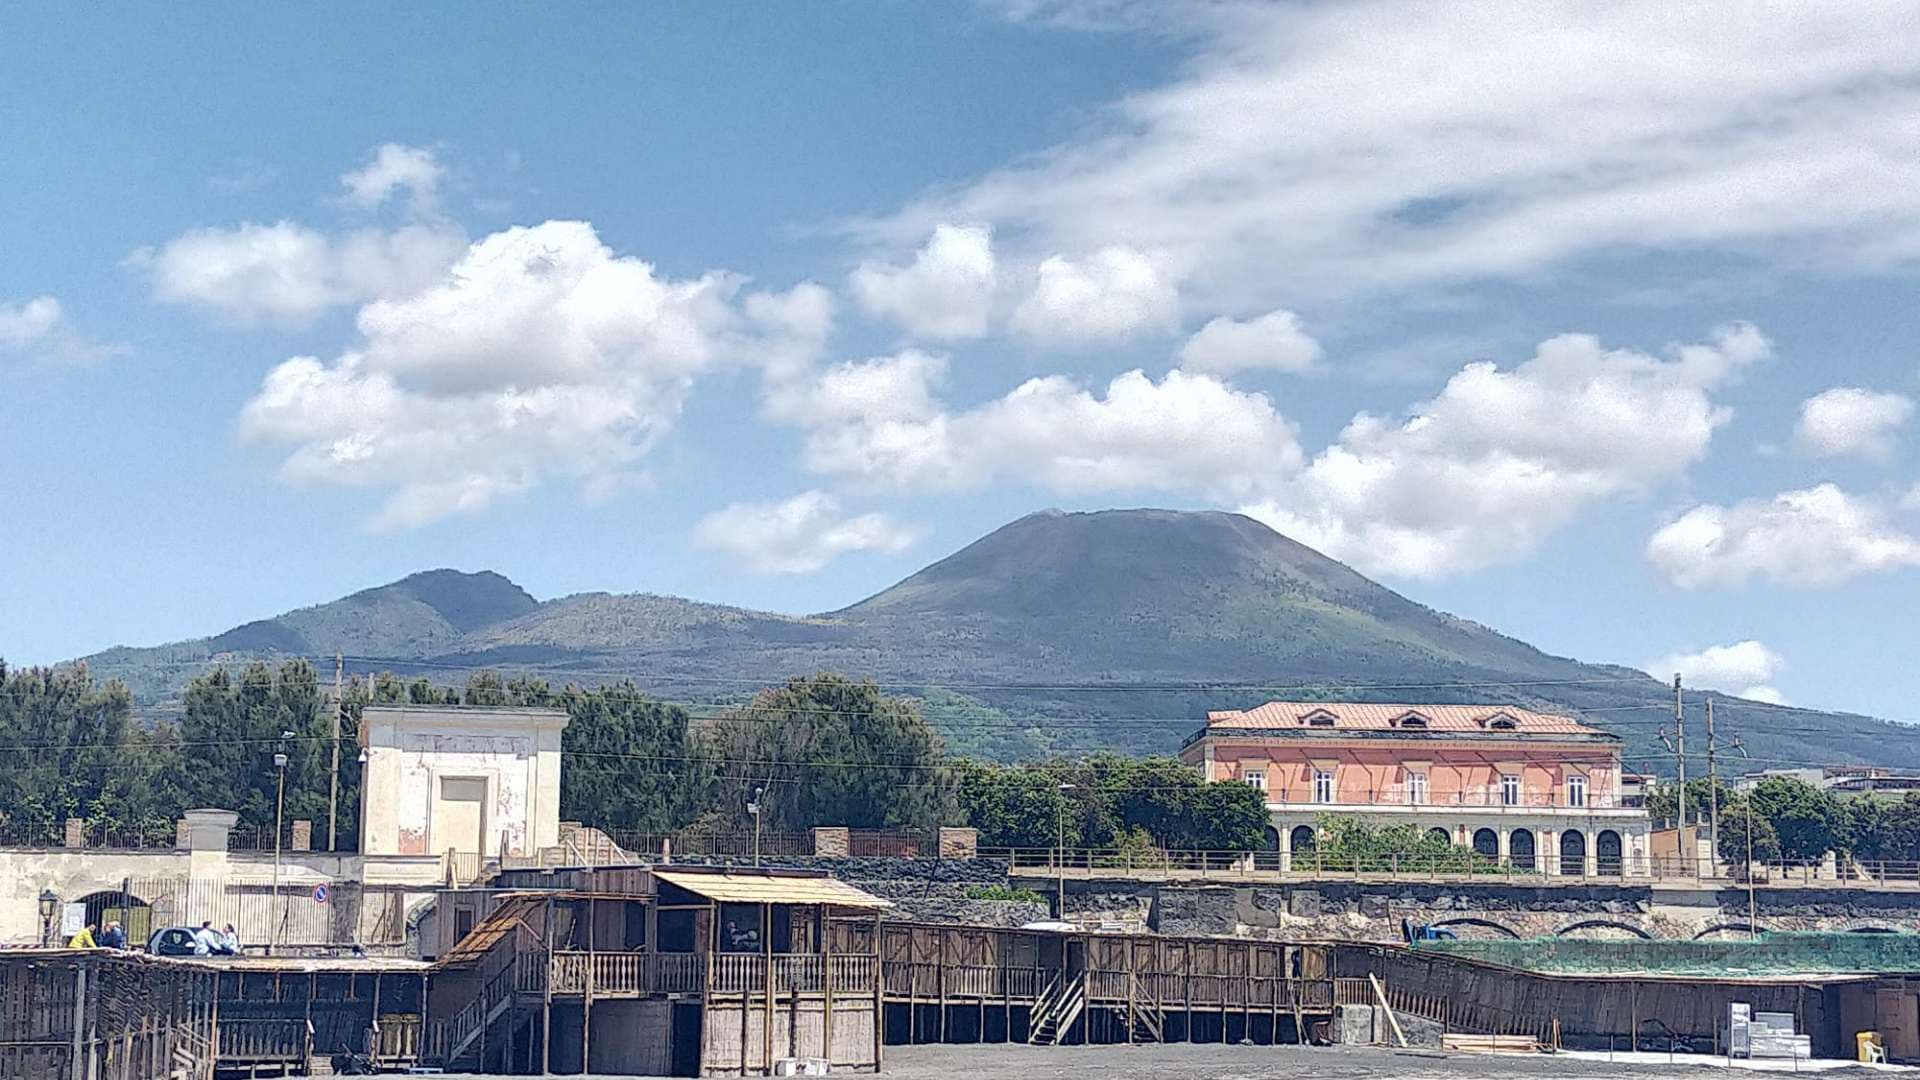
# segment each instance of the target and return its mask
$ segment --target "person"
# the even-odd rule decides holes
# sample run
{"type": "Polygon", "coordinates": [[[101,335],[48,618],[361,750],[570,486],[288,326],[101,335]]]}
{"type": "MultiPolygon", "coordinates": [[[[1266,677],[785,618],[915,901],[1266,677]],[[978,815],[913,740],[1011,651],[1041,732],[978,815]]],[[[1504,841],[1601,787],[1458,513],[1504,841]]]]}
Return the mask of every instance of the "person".
{"type": "Polygon", "coordinates": [[[218,932],[214,930],[210,921],[204,921],[194,934],[195,945],[194,952],[195,956],[216,955],[223,955],[223,946],[218,932]]]}
{"type": "Polygon", "coordinates": [[[99,939],[99,945],[106,948],[118,950],[124,950],[127,946],[127,936],[120,921],[109,921],[99,939]]]}
{"type": "Polygon", "coordinates": [[[241,954],[241,947],[235,926],[228,922],[220,936],[221,946],[225,955],[237,956],[241,954]]]}
{"type": "Polygon", "coordinates": [[[93,933],[94,925],[88,924],[70,938],[67,943],[68,949],[92,949],[98,947],[93,933]]]}

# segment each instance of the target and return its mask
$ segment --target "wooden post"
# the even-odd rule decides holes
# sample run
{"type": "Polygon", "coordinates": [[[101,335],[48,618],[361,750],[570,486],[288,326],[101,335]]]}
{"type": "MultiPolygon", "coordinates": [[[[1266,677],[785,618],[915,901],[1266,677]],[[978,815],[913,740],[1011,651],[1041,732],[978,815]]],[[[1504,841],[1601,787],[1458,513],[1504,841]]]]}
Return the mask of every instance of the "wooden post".
{"type": "Polygon", "coordinates": [[[553,970],[552,963],[555,931],[553,897],[549,895],[545,902],[544,953],[543,1004],[541,1037],[542,1059],[541,1075],[552,1075],[552,1049],[551,1024],[553,989],[553,970]]]}
{"type": "Polygon", "coordinates": [[[701,1004],[702,1014],[700,1060],[697,1066],[696,1075],[705,1073],[708,1054],[712,1015],[713,980],[716,957],[717,935],[717,909],[709,905],[708,912],[708,950],[705,958],[704,987],[701,1004]]]}
{"type": "MultiPolygon", "coordinates": [[[[816,909],[817,945],[822,962],[823,982],[823,1004],[822,1055],[828,1063],[829,1073],[832,1067],[832,1034],[835,1020],[834,1009],[834,971],[832,965],[831,932],[830,919],[825,904],[816,909]]],[[[875,1023],[881,1022],[876,1016],[875,1023]]]]}
{"type": "Polygon", "coordinates": [[[85,1066],[86,1030],[89,1013],[87,1007],[87,958],[81,957],[76,960],[74,970],[75,985],[70,1046],[70,1080],[85,1080],[85,1066]]]}
{"type": "Polygon", "coordinates": [[[1400,1047],[1405,1048],[1408,1044],[1403,1031],[1395,1015],[1388,1002],[1382,986],[1375,975],[1369,971],[1368,979],[1374,991],[1379,1008],[1385,1013],[1393,1030],[1400,1047]]]}
{"type": "Polygon", "coordinates": [[[937,1012],[937,1040],[943,1044],[946,1040],[945,1026],[947,1003],[947,987],[945,965],[947,946],[947,930],[943,927],[938,930],[936,958],[936,981],[938,997],[937,1012]]]}
{"type": "Polygon", "coordinates": [[[317,990],[317,972],[309,972],[309,986],[305,1004],[305,1030],[303,1041],[304,1060],[302,1064],[303,1069],[307,1069],[312,1055],[312,1013],[313,1003],[317,990]]]}
{"type": "MultiPolygon", "coordinates": [[[[906,971],[909,986],[908,995],[909,1012],[908,1025],[909,1045],[917,1045],[917,973],[915,962],[917,932],[914,927],[910,926],[906,929],[907,947],[906,971]]],[[[876,934],[878,931],[878,921],[876,916],[876,934]]]]}
{"type": "Polygon", "coordinates": [[[1130,936],[1125,942],[1127,957],[1126,965],[1128,977],[1126,1026],[1127,1030],[1127,1041],[1130,1046],[1135,1044],[1135,1020],[1137,975],[1134,944],[1130,936]]]}
{"type": "Polygon", "coordinates": [[[881,938],[881,915],[875,911],[872,937],[875,962],[872,966],[874,982],[874,1011],[872,1027],[873,1035],[874,1069],[876,1073],[882,1069],[884,1008],[882,971],[880,960],[881,938]]]}
{"type": "Polygon", "coordinates": [[[775,1016],[773,955],[771,931],[771,918],[772,904],[763,902],[761,906],[761,934],[763,950],[765,1011],[763,1026],[763,1051],[762,1064],[765,1075],[771,1076],[773,1072],[773,1029],[775,1016]]]}
{"type": "Polygon", "coordinates": [[[583,991],[581,1048],[582,1052],[582,1074],[590,1074],[590,1030],[595,974],[595,899],[590,896],[587,901],[587,920],[586,953],[583,991]]]}

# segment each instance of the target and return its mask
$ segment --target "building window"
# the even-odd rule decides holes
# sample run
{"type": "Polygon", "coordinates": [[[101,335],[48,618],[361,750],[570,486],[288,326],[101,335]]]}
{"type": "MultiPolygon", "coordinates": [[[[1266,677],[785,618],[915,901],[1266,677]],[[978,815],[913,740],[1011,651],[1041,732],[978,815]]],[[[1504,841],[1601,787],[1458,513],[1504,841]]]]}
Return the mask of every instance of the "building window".
{"type": "Polygon", "coordinates": [[[1428,803],[1429,794],[1428,785],[1428,776],[1426,772],[1415,771],[1408,774],[1408,785],[1407,789],[1408,801],[1414,805],[1424,805],[1428,803]]]}
{"type": "Polygon", "coordinates": [[[1587,776],[1575,774],[1567,777],[1567,804],[1572,807],[1585,807],[1587,803],[1587,776]]]}
{"type": "Polygon", "coordinates": [[[1315,713],[1307,717],[1308,726],[1319,727],[1335,727],[1335,717],[1328,713],[1315,713]]]}
{"type": "Polygon", "coordinates": [[[1324,770],[1316,770],[1313,775],[1313,798],[1316,803],[1332,803],[1334,799],[1334,775],[1332,771],[1324,770]]]}
{"type": "Polygon", "coordinates": [[[1254,788],[1263,792],[1267,790],[1266,775],[1263,769],[1250,769],[1243,772],[1242,777],[1245,783],[1254,788]]]}
{"type": "Polygon", "coordinates": [[[1501,805],[1506,806],[1518,806],[1521,802],[1521,779],[1519,775],[1507,774],[1500,777],[1501,805]]]}

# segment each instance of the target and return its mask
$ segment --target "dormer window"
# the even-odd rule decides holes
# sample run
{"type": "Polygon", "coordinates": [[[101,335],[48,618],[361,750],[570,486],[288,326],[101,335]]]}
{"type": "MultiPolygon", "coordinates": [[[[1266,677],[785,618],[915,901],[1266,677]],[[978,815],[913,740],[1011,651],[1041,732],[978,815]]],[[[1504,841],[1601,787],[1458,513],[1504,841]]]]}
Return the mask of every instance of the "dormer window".
{"type": "Polygon", "coordinates": [[[1336,718],[1331,711],[1321,709],[1309,713],[1302,717],[1302,721],[1306,726],[1330,728],[1335,726],[1336,718]]]}
{"type": "Polygon", "coordinates": [[[1485,718],[1481,721],[1483,726],[1489,730],[1504,731],[1515,731],[1519,726],[1517,720],[1508,713],[1500,712],[1485,718]]]}
{"type": "Polygon", "coordinates": [[[1416,712],[1408,712],[1391,721],[1392,725],[1398,728],[1406,730],[1426,730],[1430,727],[1428,718],[1416,712]]]}

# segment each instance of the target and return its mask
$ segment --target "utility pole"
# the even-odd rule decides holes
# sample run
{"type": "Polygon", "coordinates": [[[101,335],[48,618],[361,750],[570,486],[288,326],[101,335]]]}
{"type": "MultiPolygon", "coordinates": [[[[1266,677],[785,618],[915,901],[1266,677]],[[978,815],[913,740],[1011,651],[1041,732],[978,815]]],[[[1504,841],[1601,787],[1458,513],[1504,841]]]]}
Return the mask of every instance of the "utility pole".
{"type": "Polygon", "coordinates": [[[1705,700],[1705,719],[1707,746],[1706,753],[1709,784],[1708,794],[1710,804],[1709,821],[1710,848],[1707,865],[1718,871],[1718,819],[1717,773],[1715,759],[1714,698],[1710,693],[1705,700]]]}
{"type": "Polygon", "coordinates": [[[1689,849],[1688,841],[1687,816],[1688,794],[1687,790],[1684,715],[1681,675],[1676,672],[1673,678],[1674,698],[1674,711],[1676,727],[1678,846],[1684,865],[1697,865],[1697,853],[1689,849]]]}
{"type": "Polygon", "coordinates": [[[340,780],[340,743],[342,714],[344,710],[344,659],[342,653],[336,652],[336,676],[334,694],[334,705],[331,727],[331,775],[328,828],[328,851],[337,853],[337,815],[340,780]]]}

